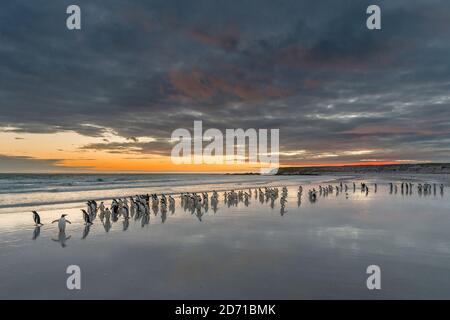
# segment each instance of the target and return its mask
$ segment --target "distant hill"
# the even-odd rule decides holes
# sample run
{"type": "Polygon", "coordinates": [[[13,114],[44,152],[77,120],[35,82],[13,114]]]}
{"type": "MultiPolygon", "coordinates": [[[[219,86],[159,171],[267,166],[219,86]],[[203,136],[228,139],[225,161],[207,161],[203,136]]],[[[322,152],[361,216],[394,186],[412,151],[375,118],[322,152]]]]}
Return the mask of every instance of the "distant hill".
{"type": "Polygon", "coordinates": [[[450,163],[423,163],[419,164],[403,164],[381,165],[361,165],[355,166],[351,165],[347,166],[332,166],[310,167],[283,167],[279,168],[277,175],[319,175],[329,173],[401,173],[446,174],[450,174],[450,163]]]}

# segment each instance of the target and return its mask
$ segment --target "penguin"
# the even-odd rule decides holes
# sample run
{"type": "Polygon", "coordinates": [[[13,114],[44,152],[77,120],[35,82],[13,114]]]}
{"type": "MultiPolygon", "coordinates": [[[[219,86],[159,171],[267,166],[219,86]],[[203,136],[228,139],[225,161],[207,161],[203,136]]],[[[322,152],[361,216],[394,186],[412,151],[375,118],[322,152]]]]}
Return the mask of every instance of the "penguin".
{"type": "Polygon", "coordinates": [[[99,207],[100,211],[100,214],[103,215],[104,215],[105,211],[105,206],[103,202],[101,202],[99,207]]]}
{"type": "Polygon", "coordinates": [[[128,220],[129,218],[129,212],[128,205],[124,206],[123,205],[122,212],[123,216],[125,220],[128,220]]]}
{"type": "Polygon", "coordinates": [[[36,226],[44,225],[40,222],[40,217],[38,213],[36,211],[32,211],[33,215],[33,219],[35,223],[36,226]]]}
{"type": "Polygon", "coordinates": [[[60,219],[58,219],[51,222],[53,223],[58,222],[58,226],[60,233],[64,233],[65,232],[66,222],[70,224],[72,223],[70,221],[65,219],[65,216],[66,218],[67,214],[62,214],[60,219]]]}
{"type": "Polygon", "coordinates": [[[85,222],[85,225],[92,225],[93,223],[91,221],[90,215],[83,209],[80,210],[83,212],[83,218],[85,222]]]}

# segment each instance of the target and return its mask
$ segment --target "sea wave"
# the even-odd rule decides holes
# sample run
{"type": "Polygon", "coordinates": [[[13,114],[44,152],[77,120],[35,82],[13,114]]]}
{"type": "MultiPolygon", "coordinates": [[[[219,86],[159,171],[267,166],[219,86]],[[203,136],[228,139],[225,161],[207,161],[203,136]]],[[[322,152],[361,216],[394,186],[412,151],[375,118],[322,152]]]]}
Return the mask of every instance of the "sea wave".
{"type": "Polygon", "coordinates": [[[295,184],[301,181],[308,182],[312,181],[327,180],[325,176],[318,177],[270,176],[246,175],[192,174],[160,174],[126,175],[26,175],[10,176],[0,175],[0,213],[17,212],[21,208],[31,208],[38,209],[44,206],[72,206],[76,203],[82,203],[90,199],[100,200],[106,200],[114,198],[149,193],[160,193],[175,194],[183,192],[197,192],[215,190],[225,190],[270,185],[295,184]]]}

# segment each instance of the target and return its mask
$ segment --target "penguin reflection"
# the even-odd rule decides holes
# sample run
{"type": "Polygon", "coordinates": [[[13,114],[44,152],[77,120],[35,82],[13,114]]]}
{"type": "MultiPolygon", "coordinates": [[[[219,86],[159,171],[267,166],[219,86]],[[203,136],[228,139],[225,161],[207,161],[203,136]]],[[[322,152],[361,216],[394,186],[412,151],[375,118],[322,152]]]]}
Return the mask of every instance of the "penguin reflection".
{"type": "Polygon", "coordinates": [[[195,215],[198,219],[201,223],[202,221],[202,219],[203,213],[200,207],[198,208],[197,209],[195,215]]]}
{"type": "Polygon", "coordinates": [[[99,217],[100,221],[103,223],[105,216],[105,210],[104,210],[100,212],[99,217]]]}
{"type": "Polygon", "coordinates": [[[61,244],[61,247],[66,247],[66,241],[72,237],[70,236],[66,237],[65,231],[64,230],[60,230],[58,235],[58,239],[54,239],[52,238],[53,241],[58,242],[61,244]]]}
{"type": "Polygon", "coordinates": [[[37,226],[36,226],[33,232],[33,234],[32,239],[35,240],[40,236],[40,234],[41,226],[39,225],[37,226]]]}
{"type": "Polygon", "coordinates": [[[148,214],[143,214],[141,220],[141,226],[142,228],[147,225],[149,224],[150,219],[150,215],[148,214]]]}
{"type": "Polygon", "coordinates": [[[158,214],[159,208],[158,206],[152,206],[152,210],[155,216],[158,214]]]}
{"type": "Polygon", "coordinates": [[[85,239],[88,235],[90,231],[90,228],[92,224],[86,224],[83,231],[82,239],[85,239]]]}
{"type": "Polygon", "coordinates": [[[102,221],[103,227],[104,225],[105,232],[109,232],[109,231],[111,228],[111,222],[110,217],[111,219],[111,213],[109,209],[107,208],[106,208],[104,216],[104,221],[102,221]]]}
{"type": "Polygon", "coordinates": [[[127,230],[129,226],[129,219],[124,219],[123,224],[123,231],[127,231],[127,230]]]}
{"type": "Polygon", "coordinates": [[[169,210],[171,215],[173,215],[175,211],[175,205],[174,203],[170,203],[169,206],[169,210]]]}
{"type": "Polygon", "coordinates": [[[167,209],[164,205],[161,209],[161,220],[163,224],[166,221],[167,217],[167,209]]]}
{"type": "Polygon", "coordinates": [[[216,213],[218,210],[218,206],[216,201],[212,202],[212,208],[214,213],[216,213]]]}

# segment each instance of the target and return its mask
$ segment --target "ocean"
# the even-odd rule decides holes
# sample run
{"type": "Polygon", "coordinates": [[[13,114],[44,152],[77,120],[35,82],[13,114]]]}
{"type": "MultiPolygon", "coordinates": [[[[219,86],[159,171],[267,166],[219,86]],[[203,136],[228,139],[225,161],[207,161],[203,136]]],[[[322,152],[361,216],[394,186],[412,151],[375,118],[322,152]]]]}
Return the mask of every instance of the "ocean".
{"type": "MultiPolygon", "coordinates": [[[[57,208],[61,209],[75,207],[81,202],[93,199],[98,200],[107,200],[118,197],[132,196],[138,194],[164,193],[171,194],[186,192],[220,190],[229,190],[234,188],[253,187],[271,185],[293,184],[299,181],[298,177],[288,176],[233,175],[219,174],[0,174],[0,213],[18,212],[29,210],[45,210],[57,208]]],[[[327,177],[307,176],[299,180],[307,182],[327,179],[327,177]]]]}

